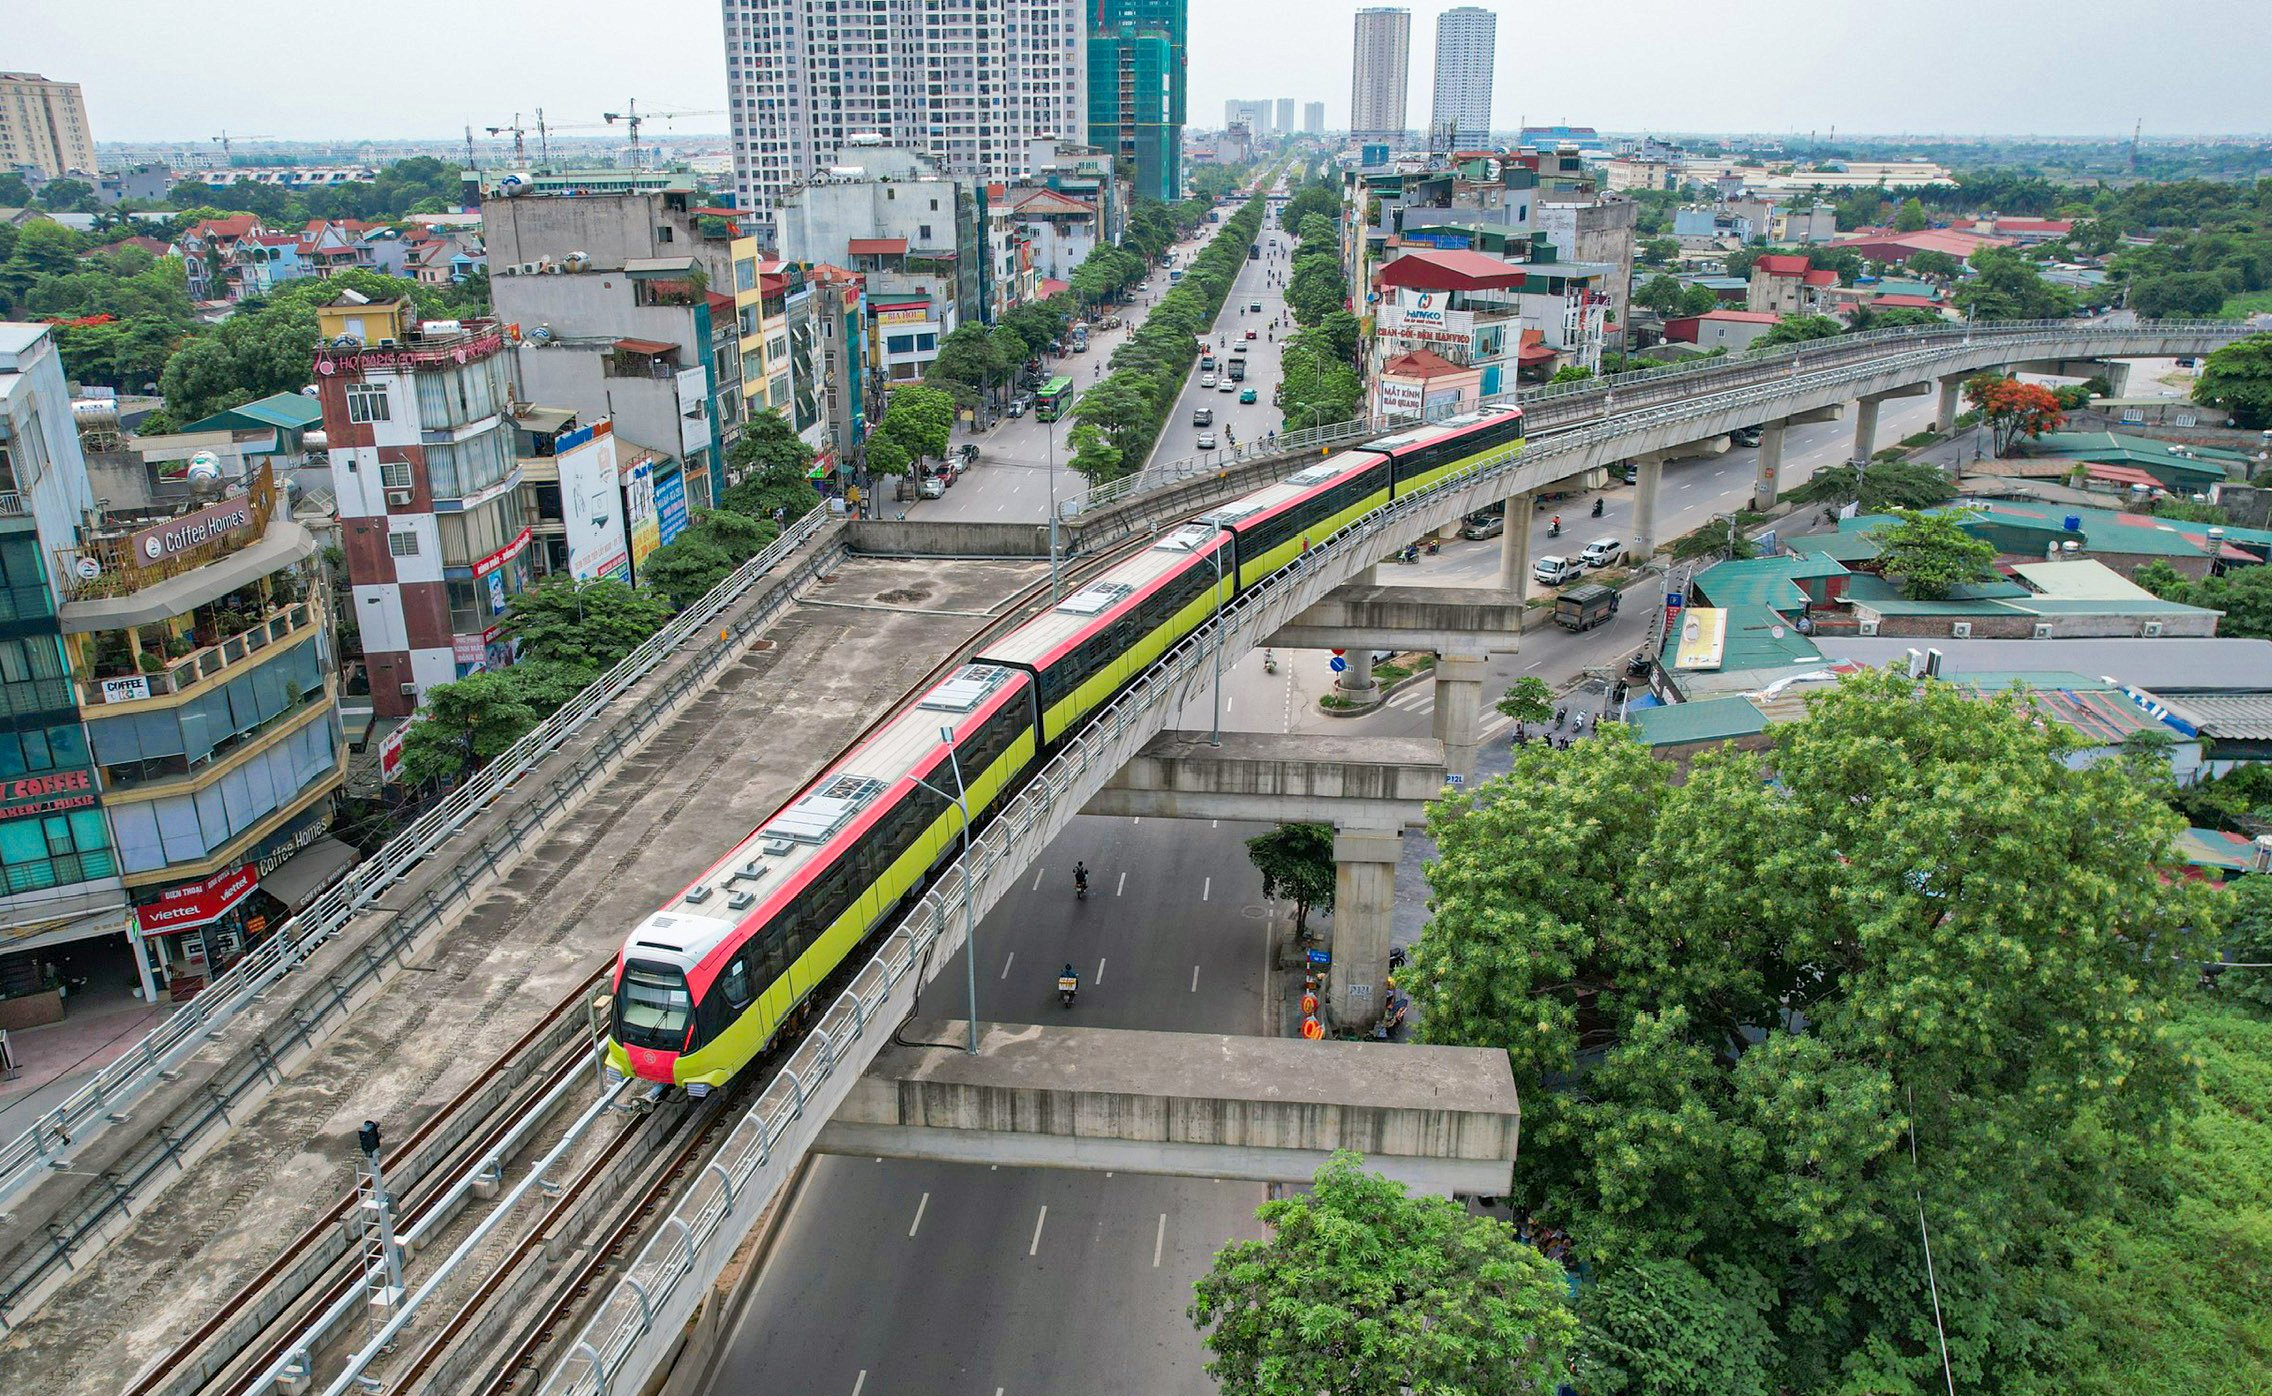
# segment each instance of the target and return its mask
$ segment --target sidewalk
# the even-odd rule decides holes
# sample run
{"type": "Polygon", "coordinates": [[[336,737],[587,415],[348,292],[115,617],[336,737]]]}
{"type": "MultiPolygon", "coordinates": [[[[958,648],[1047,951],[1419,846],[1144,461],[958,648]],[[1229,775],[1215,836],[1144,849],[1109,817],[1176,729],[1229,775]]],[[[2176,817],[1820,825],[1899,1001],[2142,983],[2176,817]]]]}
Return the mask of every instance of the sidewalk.
{"type": "Polygon", "coordinates": [[[163,1008],[130,999],[98,1002],[70,1014],[58,1023],[9,1033],[9,1047],[19,1069],[17,1075],[0,1080],[0,1136],[12,1136],[29,1127],[29,1121],[67,1098],[92,1074],[130,1050],[157,1024],[163,1008]]]}

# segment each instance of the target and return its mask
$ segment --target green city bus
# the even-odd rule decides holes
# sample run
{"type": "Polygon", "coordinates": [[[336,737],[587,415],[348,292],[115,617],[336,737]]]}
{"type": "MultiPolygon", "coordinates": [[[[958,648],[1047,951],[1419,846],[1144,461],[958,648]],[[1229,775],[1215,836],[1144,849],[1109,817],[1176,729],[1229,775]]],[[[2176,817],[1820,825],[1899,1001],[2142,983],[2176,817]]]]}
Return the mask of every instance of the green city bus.
{"type": "Polygon", "coordinates": [[[1060,375],[1048,379],[1036,393],[1034,401],[1035,416],[1040,420],[1053,422],[1060,419],[1071,408],[1075,396],[1073,380],[1069,377],[1060,375]]]}

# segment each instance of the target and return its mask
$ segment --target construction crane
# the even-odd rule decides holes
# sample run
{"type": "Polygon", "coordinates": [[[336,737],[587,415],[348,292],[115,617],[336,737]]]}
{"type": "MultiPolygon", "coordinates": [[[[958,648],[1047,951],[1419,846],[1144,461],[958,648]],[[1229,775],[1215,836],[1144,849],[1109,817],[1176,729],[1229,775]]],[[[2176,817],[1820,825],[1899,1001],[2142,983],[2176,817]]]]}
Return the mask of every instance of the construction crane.
{"type": "Polygon", "coordinates": [[[668,121],[682,117],[712,116],[728,114],[722,110],[673,110],[640,112],[635,98],[628,103],[624,112],[606,112],[602,114],[604,122],[611,126],[620,122],[625,125],[628,135],[628,160],[630,169],[638,169],[642,165],[640,130],[645,123],[657,120],[668,121]]]}
{"type": "Polygon", "coordinates": [[[492,125],[484,128],[489,136],[496,137],[510,132],[514,140],[514,156],[516,165],[526,169],[525,138],[528,129],[520,125],[520,113],[516,112],[510,125],[492,125]]]}
{"type": "Polygon", "coordinates": [[[233,136],[225,130],[209,139],[212,143],[220,146],[223,153],[223,166],[226,167],[230,164],[233,140],[265,140],[278,139],[278,137],[265,135],[249,137],[233,136]]]}

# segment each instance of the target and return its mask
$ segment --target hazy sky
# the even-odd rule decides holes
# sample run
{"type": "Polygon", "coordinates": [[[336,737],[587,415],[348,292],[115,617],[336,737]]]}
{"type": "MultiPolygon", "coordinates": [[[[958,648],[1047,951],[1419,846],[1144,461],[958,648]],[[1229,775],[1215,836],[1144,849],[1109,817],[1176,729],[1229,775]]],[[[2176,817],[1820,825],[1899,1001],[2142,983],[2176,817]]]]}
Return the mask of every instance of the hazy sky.
{"type": "MultiPolygon", "coordinates": [[[[2123,134],[2141,117],[2149,134],[2236,133],[2272,129],[2263,76],[2272,59],[2272,0],[2188,0],[2182,7],[2135,0],[1907,0],[1906,4],[1769,0],[1616,0],[1591,6],[1501,6],[1494,126],[1564,121],[1612,130],[2123,134]]],[[[97,139],[195,139],[226,130],[249,137],[444,137],[543,108],[553,123],[593,122],[635,95],[643,107],[718,112],[725,104],[718,0],[392,0],[372,11],[312,8],[301,0],[234,0],[222,7],[163,0],[8,0],[0,65],[83,83],[97,139]]],[[[1329,127],[1347,122],[1353,4],[1299,0],[1193,0],[1190,31],[1192,121],[1217,126],[1228,98],[1324,100],[1329,127]]],[[[1414,5],[1409,124],[1428,121],[1435,16],[1450,3],[1414,5]]],[[[677,122],[683,131],[724,130],[723,113],[677,122]]]]}

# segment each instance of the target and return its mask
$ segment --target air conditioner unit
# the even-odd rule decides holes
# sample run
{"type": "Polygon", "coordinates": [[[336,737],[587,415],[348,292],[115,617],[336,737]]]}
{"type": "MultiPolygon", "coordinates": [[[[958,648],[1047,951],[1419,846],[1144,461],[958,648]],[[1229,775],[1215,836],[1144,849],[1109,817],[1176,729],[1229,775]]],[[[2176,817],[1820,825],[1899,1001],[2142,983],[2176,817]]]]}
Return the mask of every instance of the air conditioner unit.
{"type": "Polygon", "coordinates": [[[2045,622],[2036,622],[2033,627],[2033,639],[2048,639],[2052,637],[2053,627],[2051,623],[2045,622]]]}
{"type": "Polygon", "coordinates": [[[2156,638],[2161,636],[2163,632],[2163,622],[2157,621],[2146,621],[2142,630],[2145,638],[2156,638]]]}
{"type": "Polygon", "coordinates": [[[413,682],[403,682],[398,687],[399,695],[407,697],[416,697],[418,693],[418,685],[413,682]]]}
{"type": "Polygon", "coordinates": [[[1972,623],[1967,621],[1952,622],[1951,632],[1952,638],[1970,638],[1972,631],[1972,623]]]}
{"type": "Polygon", "coordinates": [[[400,488],[389,488],[385,491],[387,505],[392,506],[399,506],[406,507],[412,505],[414,498],[414,492],[412,488],[402,487],[400,488]]]}
{"type": "Polygon", "coordinates": [[[1872,619],[1863,619],[1858,621],[1858,628],[1860,636],[1869,637],[1876,636],[1879,632],[1879,621],[1872,619]]]}

